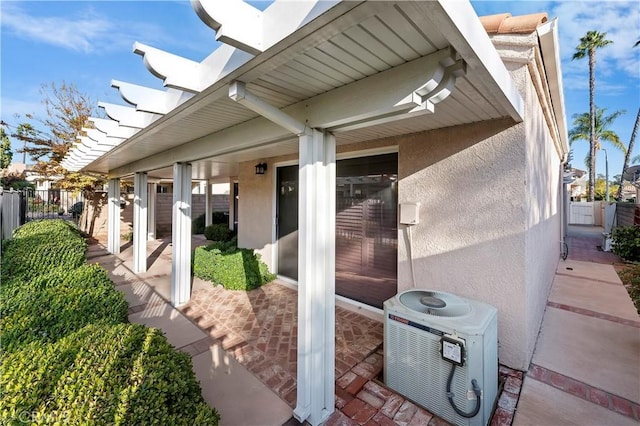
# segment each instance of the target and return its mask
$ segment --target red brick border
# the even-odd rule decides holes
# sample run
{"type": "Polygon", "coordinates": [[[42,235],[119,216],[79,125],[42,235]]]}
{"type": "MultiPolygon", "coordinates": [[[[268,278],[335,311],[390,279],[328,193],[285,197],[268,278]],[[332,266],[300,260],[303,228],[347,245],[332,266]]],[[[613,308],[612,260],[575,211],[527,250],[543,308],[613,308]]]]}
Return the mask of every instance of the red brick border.
{"type": "Polygon", "coordinates": [[[500,365],[499,368],[499,376],[504,382],[504,386],[498,397],[497,406],[491,419],[491,426],[511,426],[514,418],[517,405],[522,387],[523,379],[523,372],[519,371],[500,365]]]}
{"type": "Polygon", "coordinates": [[[634,402],[598,388],[589,385],[585,383],[559,373],[531,363],[527,376],[534,379],[587,401],[601,406],[610,410],[639,421],[640,419],[640,405],[634,402]]]}
{"type": "Polygon", "coordinates": [[[583,315],[605,320],[613,322],[638,328],[640,328],[640,322],[622,318],[607,314],[594,311],[587,309],[572,306],[549,301],[546,306],[548,306],[567,311],[583,315]]]}

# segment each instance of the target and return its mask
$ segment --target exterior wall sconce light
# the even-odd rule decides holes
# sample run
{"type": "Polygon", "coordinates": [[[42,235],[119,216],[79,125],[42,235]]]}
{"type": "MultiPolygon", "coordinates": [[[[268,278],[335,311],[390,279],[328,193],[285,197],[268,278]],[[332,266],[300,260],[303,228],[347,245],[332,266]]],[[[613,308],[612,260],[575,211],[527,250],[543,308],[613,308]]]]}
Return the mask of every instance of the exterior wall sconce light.
{"type": "Polygon", "coordinates": [[[255,171],[256,175],[264,175],[267,169],[267,164],[265,163],[260,163],[255,165],[255,171]]]}

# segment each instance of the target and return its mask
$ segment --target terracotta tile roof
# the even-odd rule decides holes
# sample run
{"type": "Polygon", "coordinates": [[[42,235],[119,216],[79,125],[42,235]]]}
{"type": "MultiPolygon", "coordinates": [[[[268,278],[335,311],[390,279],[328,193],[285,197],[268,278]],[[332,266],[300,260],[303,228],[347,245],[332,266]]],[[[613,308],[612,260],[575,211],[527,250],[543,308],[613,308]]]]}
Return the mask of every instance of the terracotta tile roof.
{"type": "Polygon", "coordinates": [[[509,13],[504,13],[479,17],[487,33],[492,34],[526,34],[534,32],[538,26],[546,22],[548,17],[546,13],[540,13],[516,16],[513,16],[509,13]]]}

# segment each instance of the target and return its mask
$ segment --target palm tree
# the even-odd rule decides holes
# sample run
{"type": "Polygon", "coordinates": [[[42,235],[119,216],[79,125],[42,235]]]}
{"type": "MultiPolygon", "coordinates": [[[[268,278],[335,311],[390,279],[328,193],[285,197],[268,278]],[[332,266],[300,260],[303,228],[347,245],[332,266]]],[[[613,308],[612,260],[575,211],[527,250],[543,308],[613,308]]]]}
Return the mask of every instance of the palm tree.
{"type": "MultiPolygon", "coordinates": [[[[629,166],[630,156],[633,150],[635,141],[640,125],[640,109],[639,107],[635,122],[630,139],[629,144],[627,148],[624,160],[622,172],[622,177],[629,166]]],[[[624,178],[621,179],[621,184],[616,195],[616,199],[620,200],[622,196],[622,182],[624,178]]],[[[638,156],[637,156],[632,160],[635,162],[639,161],[638,156]]]]}
{"type": "MultiPolygon", "coordinates": [[[[590,132],[591,118],[589,113],[573,114],[573,128],[569,130],[568,134],[570,143],[580,140],[584,140],[591,141],[592,136],[594,141],[593,145],[594,149],[592,154],[591,150],[584,159],[587,166],[594,165],[593,171],[595,172],[595,161],[593,161],[597,152],[602,148],[601,141],[605,141],[611,144],[615,148],[626,154],[627,150],[617,134],[610,129],[613,122],[626,111],[616,111],[609,115],[605,116],[606,108],[595,108],[594,132],[590,132]]],[[[595,197],[595,178],[589,181],[589,198],[592,202],[595,197]]]]}
{"type": "Polygon", "coordinates": [[[581,38],[572,59],[581,59],[588,55],[589,61],[589,100],[590,104],[589,121],[590,162],[588,167],[589,171],[589,182],[588,201],[594,201],[594,196],[596,152],[595,129],[596,108],[594,99],[595,93],[595,62],[596,64],[595,53],[596,49],[601,48],[613,42],[605,39],[606,32],[601,33],[596,31],[591,30],[586,33],[586,35],[581,38]]]}
{"type": "MultiPolygon", "coordinates": [[[[617,192],[616,198],[621,201],[624,176],[626,171],[629,166],[629,162],[630,156],[633,151],[634,146],[640,124],[640,108],[639,108],[634,125],[625,157],[623,165],[619,188],[617,192]]],[[[634,45],[634,47],[638,47],[640,44],[640,38],[634,45]]],[[[632,159],[633,163],[639,161],[637,156],[632,159]]]]}

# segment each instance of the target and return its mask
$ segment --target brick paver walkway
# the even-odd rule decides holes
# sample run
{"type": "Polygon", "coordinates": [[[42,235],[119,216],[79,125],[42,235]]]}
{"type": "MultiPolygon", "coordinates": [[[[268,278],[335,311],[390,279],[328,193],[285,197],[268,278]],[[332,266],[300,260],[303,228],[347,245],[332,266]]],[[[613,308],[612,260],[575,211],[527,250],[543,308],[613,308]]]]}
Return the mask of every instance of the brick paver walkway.
{"type": "MultiPolygon", "coordinates": [[[[242,365],[293,408],[296,402],[297,331],[297,291],[277,281],[248,292],[232,291],[201,281],[194,285],[191,301],[178,309],[208,336],[178,348],[194,357],[207,351],[212,344],[218,343],[242,365]]],[[[326,425],[386,425],[437,426],[450,424],[386,388],[378,381],[383,369],[383,324],[342,307],[336,307],[335,411],[326,425]]],[[[511,424],[521,385],[522,373],[501,367],[500,375],[505,385],[497,403],[498,407],[491,426],[511,424]]],[[[153,261],[170,262],[170,247],[164,245],[150,256],[153,261]]],[[[107,254],[102,246],[90,246],[88,257],[95,262],[107,254]]],[[[132,274],[115,283],[125,284],[143,279],[132,274]]],[[[139,312],[155,301],[131,307],[130,313],[139,312]]],[[[144,279],[151,279],[163,277],[150,271],[144,279]]],[[[292,418],[286,425],[299,425],[292,418]]],[[[165,299],[158,292],[158,299],[165,299]]]]}
{"type": "MultiPolygon", "coordinates": [[[[179,309],[210,336],[182,349],[194,356],[205,351],[213,340],[217,341],[243,365],[293,408],[296,402],[297,334],[297,292],[277,281],[250,292],[229,291],[219,286],[201,286],[193,292],[191,301],[179,309]]],[[[398,425],[425,426],[448,425],[448,423],[385,387],[376,380],[383,370],[383,325],[379,322],[340,307],[336,307],[336,349],[335,372],[336,411],[328,421],[326,425],[398,425]]],[[[517,386],[507,386],[498,403],[499,407],[493,425],[507,425],[511,422],[521,383],[522,374],[502,367],[500,373],[507,380],[517,380],[517,386]]],[[[290,425],[298,424],[295,420],[291,420],[290,425]]]]}

